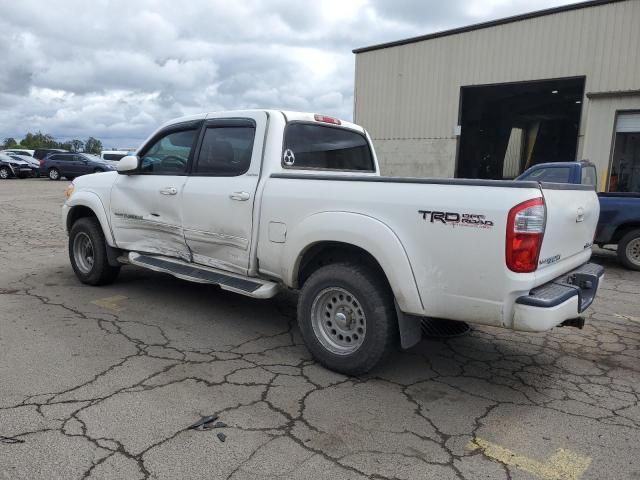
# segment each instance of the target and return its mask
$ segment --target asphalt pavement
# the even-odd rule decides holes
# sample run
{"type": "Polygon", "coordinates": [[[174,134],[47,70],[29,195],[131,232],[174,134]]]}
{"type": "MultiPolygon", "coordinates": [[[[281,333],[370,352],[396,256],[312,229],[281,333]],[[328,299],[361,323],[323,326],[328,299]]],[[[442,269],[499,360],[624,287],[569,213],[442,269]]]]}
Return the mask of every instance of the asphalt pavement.
{"type": "Polygon", "coordinates": [[[621,269],[611,253],[601,252],[594,259],[606,266],[605,283],[588,314],[585,329],[563,328],[540,334],[515,333],[495,328],[474,327],[469,334],[449,339],[426,339],[407,352],[399,352],[366,377],[350,378],[326,370],[311,359],[295,325],[295,295],[287,293],[263,302],[134,267],[124,268],[116,284],[92,288],[78,283],[69,264],[60,214],[67,182],[34,179],[0,181],[0,479],[270,479],[274,478],[323,479],[397,478],[402,479],[541,479],[545,480],[640,479],[640,273],[621,269]],[[203,428],[188,428],[205,416],[218,416],[203,428]]]}

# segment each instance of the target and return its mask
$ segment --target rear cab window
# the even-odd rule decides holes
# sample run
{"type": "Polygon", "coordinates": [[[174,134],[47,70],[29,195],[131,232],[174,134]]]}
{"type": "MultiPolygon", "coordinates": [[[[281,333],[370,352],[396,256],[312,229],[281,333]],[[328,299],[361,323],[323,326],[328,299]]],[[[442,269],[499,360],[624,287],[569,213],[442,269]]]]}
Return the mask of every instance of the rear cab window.
{"type": "Polygon", "coordinates": [[[359,132],[346,128],[300,122],[292,122],[287,125],[285,132],[282,159],[282,166],[287,169],[310,169],[328,171],[344,171],[375,172],[375,166],[370,146],[365,136],[359,132]]]}
{"type": "Polygon", "coordinates": [[[542,168],[534,171],[525,177],[521,178],[521,180],[527,180],[543,182],[560,183],[568,183],[570,174],[570,169],[567,167],[548,167],[546,168],[542,168]]]}

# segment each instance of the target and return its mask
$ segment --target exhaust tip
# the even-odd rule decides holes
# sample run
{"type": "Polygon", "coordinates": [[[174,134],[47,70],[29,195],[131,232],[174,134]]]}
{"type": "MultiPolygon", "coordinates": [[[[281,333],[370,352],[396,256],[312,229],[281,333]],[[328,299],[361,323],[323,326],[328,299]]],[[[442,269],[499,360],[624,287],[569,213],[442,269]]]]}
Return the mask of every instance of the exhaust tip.
{"type": "Polygon", "coordinates": [[[569,319],[562,322],[560,326],[565,327],[574,327],[579,329],[583,329],[585,322],[585,321],[584,317],[576,317],[578,318],[569,319]]]}

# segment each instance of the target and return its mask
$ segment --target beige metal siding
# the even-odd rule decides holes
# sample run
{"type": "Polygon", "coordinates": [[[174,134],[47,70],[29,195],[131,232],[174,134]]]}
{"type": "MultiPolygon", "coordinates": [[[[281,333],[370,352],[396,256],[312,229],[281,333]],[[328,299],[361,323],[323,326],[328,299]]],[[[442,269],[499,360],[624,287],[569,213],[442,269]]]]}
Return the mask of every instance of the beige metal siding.
{"type": "MultiPolygon", "coordinates": [[[[355,121],[368,129],[377,147],[391,140],[407,140],[418,141],[447,139],[451,144],[445,150],[455,152],[455,128],[457,124],[460,92],[462,86],[580,76],[586,76],[586,92],[630,90],[640,89],[640,0],[628,1],[568,11],[398,46],[356,54],[355,121]]],[[[586,100],[583,106],[582,137],[588,108],[586,100]]],[[[453,162],[450,158],[450,164],[439,169],[453,175],[453,162]]],[[[412,174],[409,167],[385,173],[412,174]]],[[[384,168],[391,160],[383,155],[380,160],[384,168]]]]}

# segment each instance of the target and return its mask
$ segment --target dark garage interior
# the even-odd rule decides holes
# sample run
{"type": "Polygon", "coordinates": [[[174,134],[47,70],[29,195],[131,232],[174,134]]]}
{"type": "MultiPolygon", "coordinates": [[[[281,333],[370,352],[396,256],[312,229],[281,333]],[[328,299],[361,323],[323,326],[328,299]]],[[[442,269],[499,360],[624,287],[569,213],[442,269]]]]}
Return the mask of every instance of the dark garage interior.
{"type": "Polygon", "coordinates": [[[585,81],[584,77],[544,81],[536,81],[484,86],[463,87],[461,93],[460,123],[461,131],[458,152],[456,176],[460,178],[512,179],[534,164],[547,162],[576,160],[576,153],[585,81]]]}

